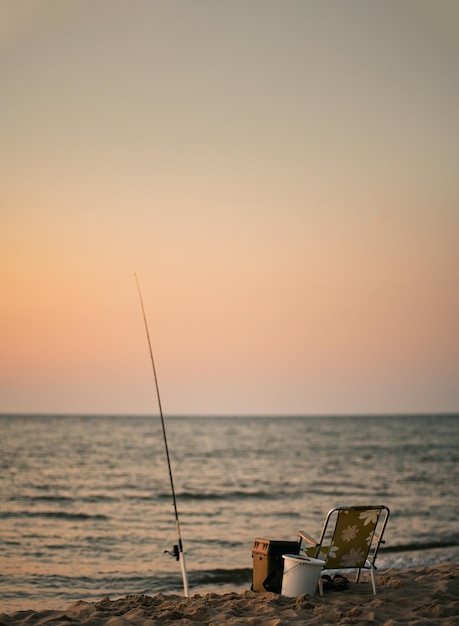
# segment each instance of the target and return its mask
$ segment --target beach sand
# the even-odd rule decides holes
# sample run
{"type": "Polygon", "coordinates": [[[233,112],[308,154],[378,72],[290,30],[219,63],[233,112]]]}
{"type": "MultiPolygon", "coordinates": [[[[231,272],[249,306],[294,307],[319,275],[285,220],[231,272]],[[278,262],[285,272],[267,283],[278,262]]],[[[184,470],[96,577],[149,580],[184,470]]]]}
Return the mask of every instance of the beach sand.
{"type": "Polygon", "coordinates": [[[19,611],[9,615],[0,612],[0,624],[15,626],[55,626],[77,624],[88,626],[143,626],[177,624],[190,626],[199,624],[256,625],[274,626],[288,624],[377,624],[392,626],[400,624],[459,625],[459,563],[444,563],[436,566],[404,570],[392,569],[377,572],[377,596],[372,595],[371,585],[365,577],[359,585],[351,582],[346,590],[325,592],[323,597],[306,595],[293,598],[267,592],[259,593],[248,591],[237,593],[194,595],[188,599],[178,595],[134,595],[112,600],[104,598],[96,602],[77,601],[64,610],[19,611]]]}

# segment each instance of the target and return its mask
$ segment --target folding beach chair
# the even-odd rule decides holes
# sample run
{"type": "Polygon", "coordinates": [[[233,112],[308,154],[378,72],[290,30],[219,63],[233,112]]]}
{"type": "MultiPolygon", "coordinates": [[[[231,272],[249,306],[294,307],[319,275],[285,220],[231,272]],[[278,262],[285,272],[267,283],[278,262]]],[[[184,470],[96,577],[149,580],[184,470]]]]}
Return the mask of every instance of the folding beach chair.
{"type": "MultiPolygon", "coordinates": [[[[303,531],[298,531],[302,543],[304,541],[311,545],[305,548],[301,545],[301,551],[312,557],[325,561],[324,570],[357,569],[356,583],[360,580],[361,569],[366,569],[370,570],[373,592],[376,596],[375,575],[375,562],[379,548],[383,540],[383,535],[390,513],[389,509],[385,505],[378,506],[365,506],[341,507],[330,510],[327,515],[319,541],[315,541],[310,535],[303,531]]],[[[321,578],[319,584],[320,595],[323,595],[323,586],[321,578]]]]}

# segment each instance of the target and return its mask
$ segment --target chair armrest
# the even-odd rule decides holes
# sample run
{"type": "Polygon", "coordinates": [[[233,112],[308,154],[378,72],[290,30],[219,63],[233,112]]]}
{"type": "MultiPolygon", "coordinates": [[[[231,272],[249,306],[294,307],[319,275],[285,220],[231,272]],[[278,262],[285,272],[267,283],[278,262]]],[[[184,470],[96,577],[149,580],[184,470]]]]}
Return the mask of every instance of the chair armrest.
{"type": "Polygon", "coordinates": [[[297,531],[297,533],[300,537],[302,539],[306,541],[313,546],[317,546],[318,544],[309,534],[304,531],[297,531]]]}

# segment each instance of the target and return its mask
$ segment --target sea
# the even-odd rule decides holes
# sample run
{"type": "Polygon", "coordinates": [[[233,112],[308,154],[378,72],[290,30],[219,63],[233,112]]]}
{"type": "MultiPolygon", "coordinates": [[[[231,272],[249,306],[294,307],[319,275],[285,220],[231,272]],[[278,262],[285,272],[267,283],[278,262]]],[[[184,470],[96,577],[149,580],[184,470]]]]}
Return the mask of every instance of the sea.
{"type": "Polygon", "coordinates": [[[0,613],[31,609],[64,609],[77,600],[97,601],[107,596],[113,599],[131,594],[183,594],[182,569],[172,553],[181,531],[190,595],[250,590],[253,570],[252,550],[255,539],[296,541],[299,528],[318,538],[328,509],[338,506],[385,504],[391,511],[383,545],[377,560],[378,569],[418,567],[459,560],[459,415],[445,415],[265,417],[163,417],[171,471],[168,467],[164,434],[160,416],[0,415],[0,613]],[[177,529],[171,482],[172,478],[179,525],[177,529]]]}

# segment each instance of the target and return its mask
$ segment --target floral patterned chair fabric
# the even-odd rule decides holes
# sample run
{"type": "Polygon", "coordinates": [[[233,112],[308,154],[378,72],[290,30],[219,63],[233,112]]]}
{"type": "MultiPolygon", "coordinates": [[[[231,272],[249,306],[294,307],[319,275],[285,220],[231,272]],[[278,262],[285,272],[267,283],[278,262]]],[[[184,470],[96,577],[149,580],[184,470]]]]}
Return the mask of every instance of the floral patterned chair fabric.
{"type": "MultiPolygon", "coordinates": [[[[325,561],[324,569],[357,569],[357,581],[359,580],[361,569],[370,569],[373,593],[376,594],[374,575],[375,566],[374,564],[390,512],[386,506],[379,506],[361,506],[333,509],[327,515],[320,539],[317,543],[312,537],[303,531],[297,531],[301,539],[309,543],[311,547],[301,548],[301,551],[311,557],[320,559],[325,561]]],[[[322,587],[320,581],[319,586],[322,595],[322,587]]]]}

